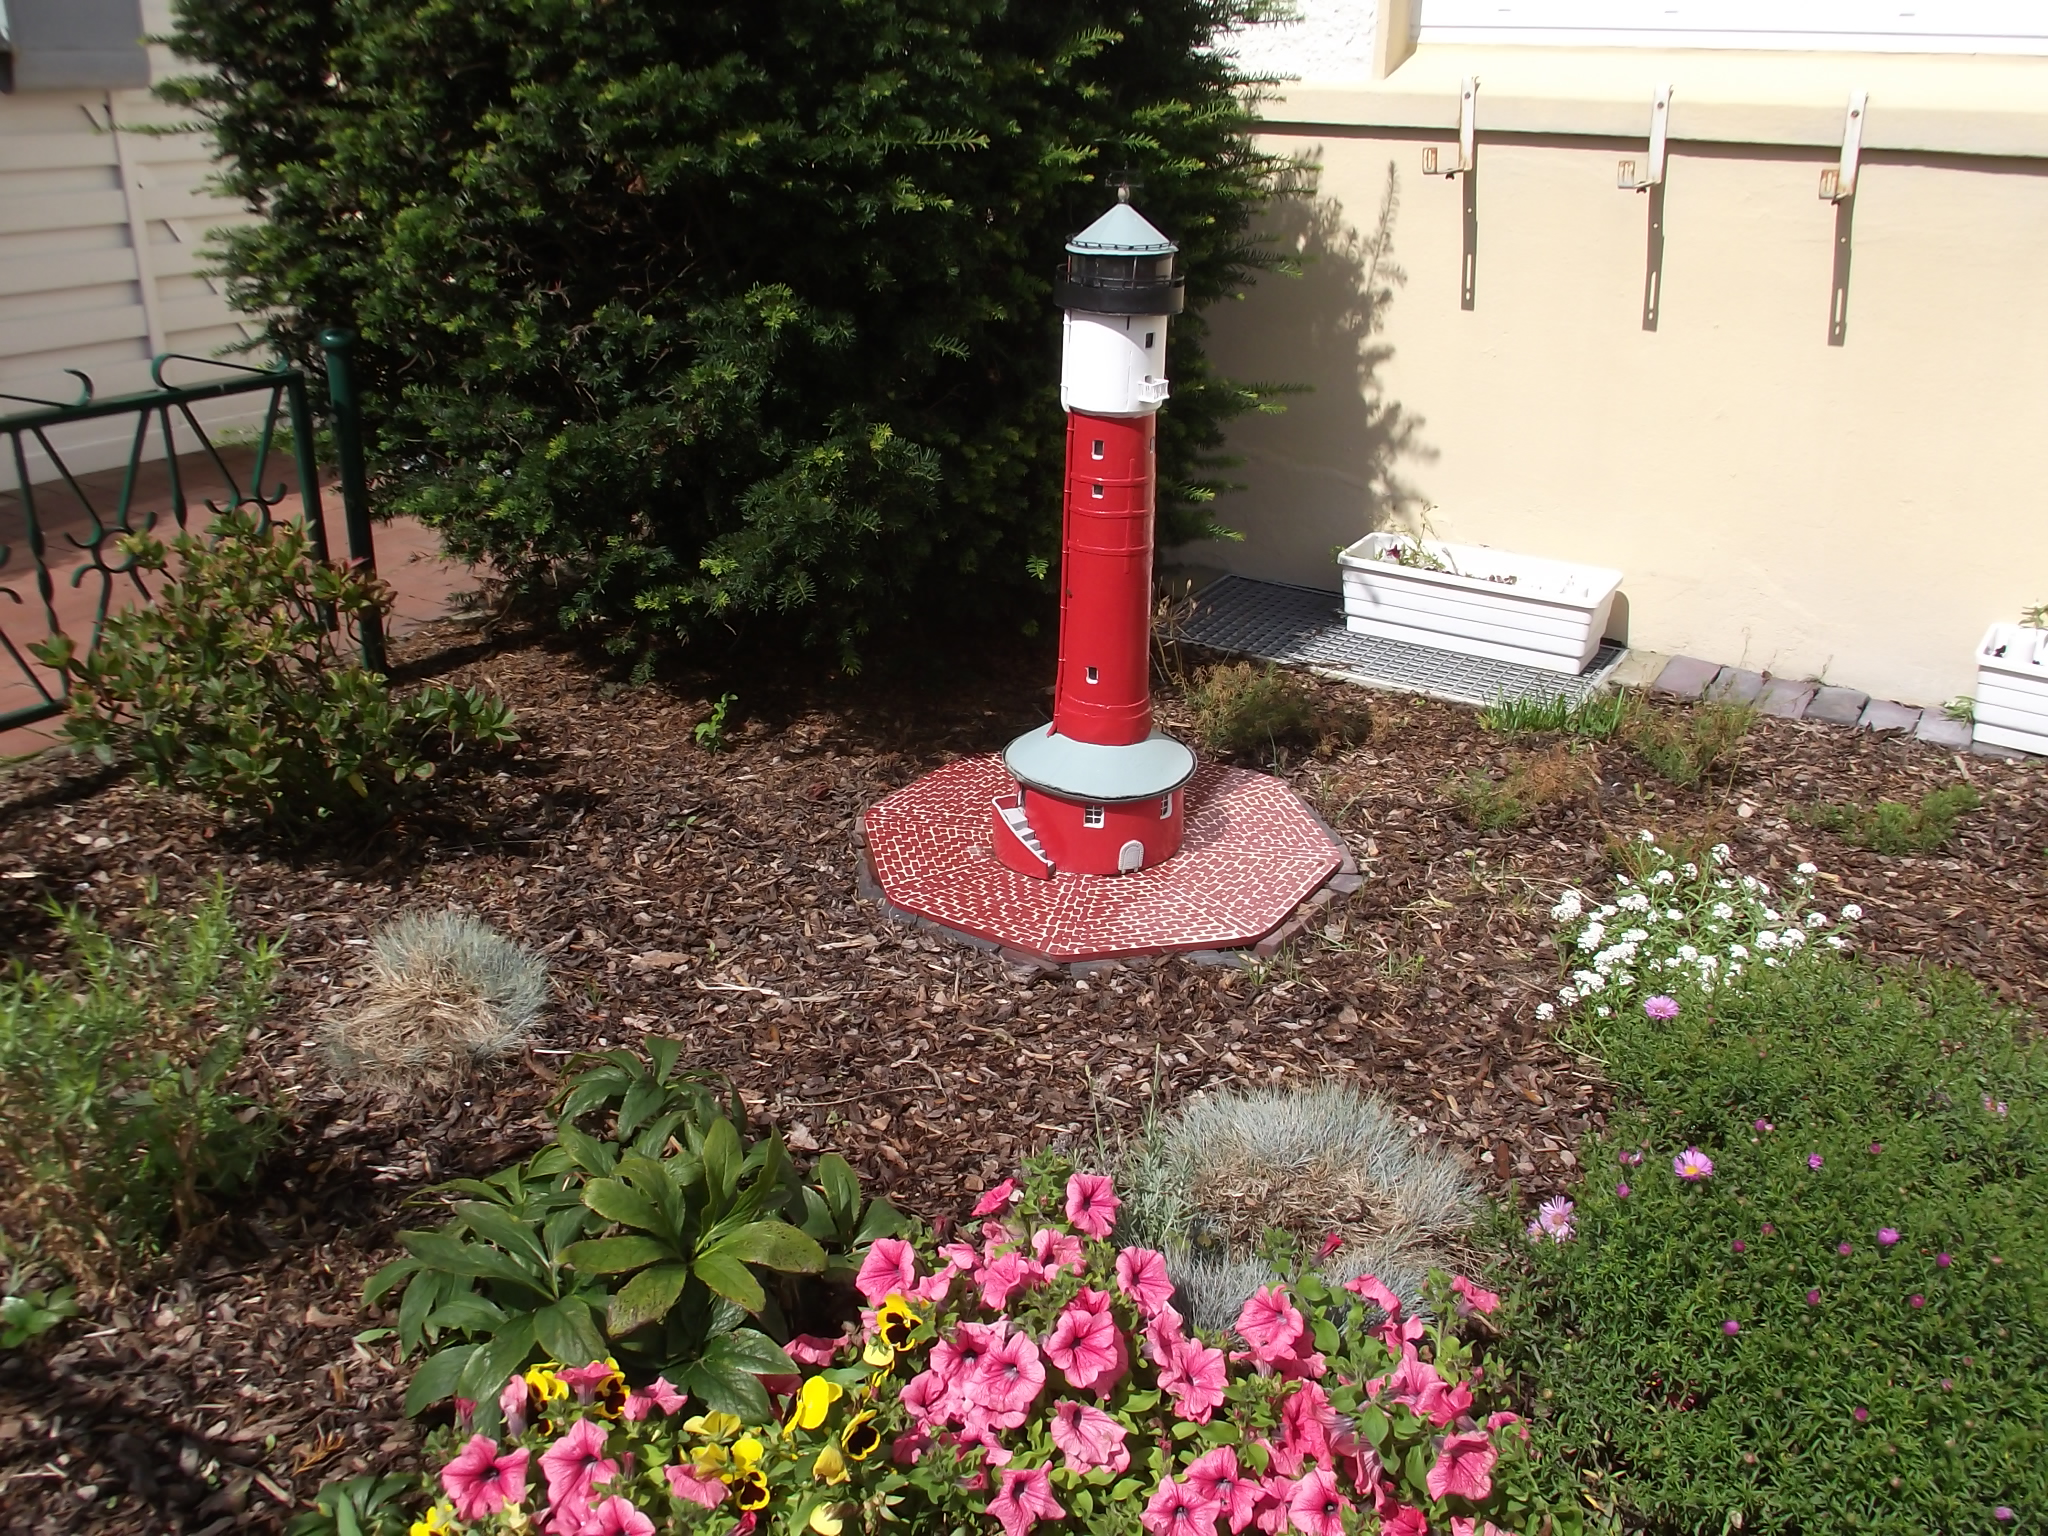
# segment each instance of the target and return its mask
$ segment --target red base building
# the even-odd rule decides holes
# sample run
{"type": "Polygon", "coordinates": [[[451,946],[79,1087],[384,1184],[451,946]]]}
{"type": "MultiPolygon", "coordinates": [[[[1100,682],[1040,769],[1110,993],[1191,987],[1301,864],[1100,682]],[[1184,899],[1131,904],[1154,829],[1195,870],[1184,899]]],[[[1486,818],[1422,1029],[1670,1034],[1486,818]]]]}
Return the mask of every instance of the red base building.
{"type": "Polygon", "coordinates": [[[1058,672],[1052,721],[1015,738],[1000,757],[1008,786],[987,797],[981,838],[966,834],[958,796],[987,781],[981,770],[943,770],[881,802],[868,813],[869,861],[883,894],[893,905],[961,931],[1060,959],[1238,945],[1262,938],[1345,861],[1342,847],[1283,784],[1235,769],[1198,773],[1195,753],[1153,725],[1149,688],[1156,483],[1155,415],[1170,393],[1166,367],[1167,326],[1184,305],[1184,279],[1175,272],[1176,246],[1126,203],[1120,202],[1071,241],[1056,295],[1064,311],[1061,394],[1068,418],[1064,487],[1058,672]],[[1200,827],[1201,857],[1177,862],[1193,827],[1200,827]]]}

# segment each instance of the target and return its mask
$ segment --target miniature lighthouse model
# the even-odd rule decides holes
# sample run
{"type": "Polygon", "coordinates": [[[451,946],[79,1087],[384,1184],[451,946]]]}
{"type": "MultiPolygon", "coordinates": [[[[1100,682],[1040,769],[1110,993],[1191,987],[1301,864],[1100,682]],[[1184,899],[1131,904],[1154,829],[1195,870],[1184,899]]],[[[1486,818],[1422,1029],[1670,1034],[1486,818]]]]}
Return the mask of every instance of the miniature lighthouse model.
{"type": "Polygon", "coordinates": [[[1055,872],[1110,875],[1156,866],[1180,851],[1185,823],[1184,788],[1197,770],[1190,748],[1153,728],[1149,692],[1153,535],[1156,477],[1155,416],[1169,393],[1165,360],[1169,318],[1184,308],[1184,279],[1174,274],[1176,246],[1126,203],[1120,202],[1069,242],[1067,266],[1055,292],[1064,314],[1061,396],[1067,417],[1058,673],[1052,722],[1012,740],[1002,759],[1018,789],[995,800],[992,830],[996,857],[1015,872],[1049,879],[1055,872]]]}

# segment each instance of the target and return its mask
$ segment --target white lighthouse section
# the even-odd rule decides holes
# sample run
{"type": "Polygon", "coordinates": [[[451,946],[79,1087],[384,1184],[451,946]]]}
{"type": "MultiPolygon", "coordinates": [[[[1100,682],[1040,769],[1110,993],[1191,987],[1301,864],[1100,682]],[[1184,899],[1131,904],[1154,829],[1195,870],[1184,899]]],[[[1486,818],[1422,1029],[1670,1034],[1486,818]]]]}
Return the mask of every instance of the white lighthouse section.
{"type": "Polygon", "coordinates": [[[1061,388],[1061,402],[1066,411],[1109,416],[1128,416],[1154,413],[1170,394],[1164,361],[1168,316],[1107,315],[1068,310],[1064,316],[1061,388]]]}

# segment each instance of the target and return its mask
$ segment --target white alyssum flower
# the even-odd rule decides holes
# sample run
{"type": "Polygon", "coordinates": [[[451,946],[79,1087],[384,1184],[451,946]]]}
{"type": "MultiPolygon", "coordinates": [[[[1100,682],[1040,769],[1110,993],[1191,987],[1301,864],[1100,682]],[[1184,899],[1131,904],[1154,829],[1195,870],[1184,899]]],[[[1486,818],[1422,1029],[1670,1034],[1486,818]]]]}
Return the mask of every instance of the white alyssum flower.
{"type": "Polygon", "coordinates": [[[1828,921],[1824,913],[1817,911],[1808,914],[1805,920],[1805,926],[1809,929],[1816,930],[1826,926],[1828,921]]]}
{"type": "Polygon", "coordinates": [[[1551,911],[1553,919],[1563,923],[1577,920],[1582,914],[1582,898],[1578,890],[1567,888],[1551,911]]]}
{"type": "Polygon", "coordinates": [[[1652,874],[1648,883],[1653,886],[1667,886],[1675,883],[1676,875],[1669,869],[1660,869],[1652,874]]]}
{"type": "Polygon", "coordinates": [[[1841,910],[1841,919],[1846,922],[1854,922],[1860,920],[1863,915],[1863,911],[1859,904],[1851,903],[1845,905],[1841,910]]]}
{"type": "Polygon", "coordinates": [[[1650,935],[1647,930],[1640,927],[1633,927],[1624,931],[1622,939],[1625,943],[1636,944],[1648,939],[1650,935]]]}
{"type": "Polygon", "coordinates": [[[1699,875],[1699,869],[1695,863],[1689,861],[1680,867],[1680,875],[1689,880],[1697,879],[1699,875]]]}
{"type": "Polygon", "coordinates": [[[1748,958],[1750,953],[1747,947],[1738,943],[1729,946],[1728,953],[1731,959],[1740,960],[1748,958]]]}
{"type": "Polygon", "coordinates": [[[1645,829],[1638,832],[1637,837],[1641,842],[1652,845],[1654,849],[1657,840],[1651,831],[1645,829]]]}
{"type": "Polygon", "coordinates": [[[1830,947],[1837,950],[1844,949],[1846,940],[1840,935],[1829,935],[1824,942],[1830,947]]]}
{"type": "Polygon", "coordinates": [[[1683,922],[1683,914],[1681,910],[1675,907],[1665,909],[1664,918],[1670,922],[1683,922]]]}
{"type": "Polygon", "coordinates": [[[1725,843],[1718,843],[1709,850],[1709,857],[1714,864],[1718,865],[1727,861],[1732,855],[1732,851],[1729,845],[1725,843]]]}
{"type": "Polygon", "coordinates": [[[1716,920],[1724,922],[1731,920],[1735,914],[1734,908],[1728,902],[1716,902],[1710,910],[1712,915],[1716,920]]]}
{"type": "Polygon", "coordinates": [[[1817,866],[1810,862],[1801,862],[1797,867],[1797,872],[1804,876],[1811,876],[1817,874],[1817,866]]]}
{"type": "Polygon", "coordinates": [[[1597,949],[1605,937],[1605,925],[1596,919],[1589,922],[1576,941],[1576,947],[1583,951],[1591,951],[1597,949]]]}
{"type": "Polygon", "coordinates": [[[1676,952],[1677,957],[1680,961],[1691,963],[1699,958],[1699,952],[1695,946],[1689,944],[1685,944],[1680,946],[1676,952]]]}
{"type": "Polygon", "coordinates": [[[1787,927],[1779,937],[1781,945],[1787,950],[1795,950],[1805,945],[1806,941],[1805,931],[1795,927],[1787,927]]]}
{"type": "Polygon", "coordinates": [[[1766,951],[1773,950],[1779,945],[1779,935],[1774,930],[1766,929],[1758,933],[1755,940],[1757,947],[1766,951]]]}
{"type": "Polygon", "coordinates": [[[1534,1011],[1536,1018],[1540,1021],[1550,1021],[1554,1016],[1555,1010],[1552,1004],[1546,1001],[1537,1004],[1534,1011]]]}

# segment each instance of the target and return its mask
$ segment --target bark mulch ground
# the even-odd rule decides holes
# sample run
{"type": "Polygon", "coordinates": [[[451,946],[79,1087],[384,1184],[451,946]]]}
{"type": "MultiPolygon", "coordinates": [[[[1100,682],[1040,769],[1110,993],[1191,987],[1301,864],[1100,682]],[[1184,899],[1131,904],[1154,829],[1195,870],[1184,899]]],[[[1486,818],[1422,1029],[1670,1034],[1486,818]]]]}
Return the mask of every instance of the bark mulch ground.
{"type": "MultiPolygon", "coordinates": [[[[1863,904],[1868,954],[1958,966],[2037,1019],[2048,1011],[2048,935],[2034,919],[2048,885],[2048,770],[1813,724],[1759,721],[1730,781],[1673,789],[1619,746],[1598,746],[1599,785],[1513,830],[1474,832],[1444,802],[1448,777],[1503,766],[1524,748],[1483,731],[1468,708],[1376,695],[1369,742],[1282,770],[1353,849],[1367,880],[1271,962],[1244,970],[1164,960],[1083,975],[1031,970],[893,923],[858,893],[857,820],[872,801],[953,755],[990,750],[1043,715],[1051,666],[1040,650],[848,683],[803,685],[731,673],[629,688],[601,665],[528,636],[485,645],[448,626],[409,641],[411,669],[501,691],[519,710],[524,746],[492,775],[449,792],[438,820],[364,849],[294,856],[217,830],[201,807],[65,758],[35,760],[0,781],[1,946],[33,964],[50,962],[45,898],[82,902],[116,926],[152,880],[173,901],[223,875],[246,931],[281,937],[288,965],[275,1018],[251,1048],[250,1082],[288,1118],[288,1138],[258,1190],[165,1273],[92,1307],[47,1351],[0,1358],[0,1530],[39,1532],[272,1531],[328,1477],[403,1463],[419,1436],[398,1410],[408,1371],[356,1302],[362,1279],[394,1253],[393,1232],[432,1219],[405,1201],[434,1180],[499,1168],[541,1142],[549,1095],[579,1050],[671,1033],[802,1148],[840,1149],[873,1187],[927,1218],[949,1215],[1033,1148],[1129,1132],[1150,1109],[1212,1086],[1341,1078],[1371,1088],[1502,1186],[1538,1197],[1572,1178],[1574,1142],[1600,1121],[1607,1099],[1597,1068],[1558,1045],[1534,1011],[1559,980],[1548,909],[1561,886],[1605,881],[1609,843],[1643,828],[1731,843],[1741,868],[1774,879],[1812,858],[1831,897],[1863,904]],[[349,1006],[366,936],[401,910],[450,906],[471,910],[550,957],[558,999],[530,1051],[450,1093],[392,1098],[335,1078],[317,1042],[322,1021],[349,1006]],[[1986,801],[1934,857],[1879,857],[1810,828],[1796,813],[1818,801],[1910,800],[1962,776],[1986,801]],[[738,693],[726,753],[704,751],[692,733],[724,690],[738,693]]],[[[1168,689],[1166,723],[1186,720],[1168,689]]]]}

